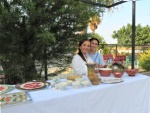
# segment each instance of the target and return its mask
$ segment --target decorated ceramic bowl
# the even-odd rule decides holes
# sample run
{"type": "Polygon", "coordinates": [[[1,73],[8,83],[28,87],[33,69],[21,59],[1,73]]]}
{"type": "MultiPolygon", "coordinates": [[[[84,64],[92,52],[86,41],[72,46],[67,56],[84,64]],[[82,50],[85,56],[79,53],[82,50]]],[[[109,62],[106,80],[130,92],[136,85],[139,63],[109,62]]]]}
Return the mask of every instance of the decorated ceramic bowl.
{"type": "Polygon", "coordinates": [[[112,75],[113,73],[114,77],[119,78],[121,78],[124,73],[125,70],[123,65],[122,64],[114,63],[112,66],[112,75]]]}
{"type": "Polygon", "coordinates": [[[121,64],[117,63],[113,63],[115,64],[112,64],[111,69],[112,67],[112,71],[124,71],[125,67],[121,64]]]}
{"type": "Polygon", "coordinates": [[[126,73],[130,76],[135,76],[139,71],[139,69],[126,69],[126,73]]]}
{"type": "Polygon", "coordinates": [[[113,77],[120,78],[123,76],[124,72],[125,71],[114,71],[111,73],[115,76],[113,77]]]}
{"type": "Polygon", "coordinates": [[[101,76],[107,77],[111,75],[112,71],[112,69],[110,68],[99,68],[99,72],[101,76]]]}

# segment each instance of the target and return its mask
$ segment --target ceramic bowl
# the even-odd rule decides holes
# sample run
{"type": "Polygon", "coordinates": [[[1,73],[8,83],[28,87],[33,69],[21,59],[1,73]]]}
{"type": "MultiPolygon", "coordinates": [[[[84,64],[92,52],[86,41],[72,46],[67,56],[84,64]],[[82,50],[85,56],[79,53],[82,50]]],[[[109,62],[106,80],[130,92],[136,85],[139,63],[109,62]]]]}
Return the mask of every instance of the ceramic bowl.
{"type": "Polygon", "coordinates": [[[139,71],[139,69],[126,69],[126,73],[130,76],[135,76],[139,71]]]}
{"type": "Polygon", "coordinates": [[[121,78],[124,73],[125,69],[123,65],[122,64],[114,63],[112,66],[112,74],[115,75],[113,76],[117,78],[121,78]]]}
{"type": "Polygon", "coordinates": [[[117,72],[113,71],[112,74],[115,76],[113,77],[120,78],[121,78],[124,73],[124,71],[115,71],[117,72]]]}
{"type": "Polygon", "coordinates": [[[110,76],[112,72],[112,69],[110,68],[99,68],[99,72],[101,76],[106,77],[110,76]]]}
{"type": "Polygon", "coordinates": [[[124,71],[125,67],[121,64],[117,63],[116,63],[112,64],[111,68],[112,66],[112,71],[124,71]]]}

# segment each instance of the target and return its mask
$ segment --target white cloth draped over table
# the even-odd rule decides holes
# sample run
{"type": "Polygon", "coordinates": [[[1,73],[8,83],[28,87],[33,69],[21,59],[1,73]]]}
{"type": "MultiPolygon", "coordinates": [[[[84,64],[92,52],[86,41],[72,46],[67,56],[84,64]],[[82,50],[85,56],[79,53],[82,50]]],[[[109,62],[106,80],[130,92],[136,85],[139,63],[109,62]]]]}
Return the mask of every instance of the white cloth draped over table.
{"type": "MultiPolygon", "coordinates": [[[[29,92],[30,95],[33,100],[31,103],[26,103],[21,105],[17,105],[12,107],[3,108],[1,113],[150,113],[150,77],[144,75],[138,74],[134,77],[128,77],[126,73],[123,76],[123,82],[114,84],[105,84],[101,83],[101,84],[96,86],[84,87],[77,89],[70,89],[62,91],[49,89],[42,90],[29,92]]],[[[14,90],[13,92],[17,91],[18,90],[14,90]]]]}
{"type": "Polygon", "coordinates": [[[77,74],[82,75],[87,75],[88,71],[87,68],[86,63],[94,63],[92,59],[88,56],[87,57],[86,61],[87,59],[87,62],[86,62],[77,54],[75,55],[74,56],[72,60],[72,64],[71,64],[74,72],[77,74]]]}

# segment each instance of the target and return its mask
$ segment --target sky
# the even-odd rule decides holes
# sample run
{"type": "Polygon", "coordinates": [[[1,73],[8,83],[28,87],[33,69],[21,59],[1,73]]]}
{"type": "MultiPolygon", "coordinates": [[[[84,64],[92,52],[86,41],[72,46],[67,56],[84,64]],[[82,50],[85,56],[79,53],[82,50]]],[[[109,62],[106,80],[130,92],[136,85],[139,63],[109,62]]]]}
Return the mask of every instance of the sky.
{"type": "MultiPolygon", "coordinates": [[[[114,30],[118,30],[124,26],[126,26],[128,23],[132,25],[132,1],[129,1],[117,6],[113,12],[110,12],[106,10],[103,15],[101,24],[98,27],[95,31],[95,33],[96,33],[103,37],[107,44],[116,44],[117,42],[117,40],[113,39],[111,35],[112,35],[114,30]]],[[[135,23],[136,25],[141,24],[143,26],[150,25],[150,0],[137,0],[136,2],[135,23]]],[[[91,32],[90,28],[89,30],[88,28],[88,32],[91,32]]]]}

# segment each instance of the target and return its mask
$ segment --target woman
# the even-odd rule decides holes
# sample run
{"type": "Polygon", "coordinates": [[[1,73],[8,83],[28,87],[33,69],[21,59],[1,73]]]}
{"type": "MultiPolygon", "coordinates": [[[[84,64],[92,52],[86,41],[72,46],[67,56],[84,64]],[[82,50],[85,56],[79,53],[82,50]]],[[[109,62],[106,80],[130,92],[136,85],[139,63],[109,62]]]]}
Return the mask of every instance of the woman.
{"type": "Polygon", "coordinates": [[[100,68],[101,67],[105,67],[105,63],[103,57],[101,53],[97,52],[97,49],[99,45],[99,40],[96,38],[92,38],[90,39],[91,45],[91,47],[89,52],[88,55],[89,56],[92,58],[93,62],[94,62],[98,65],[96,66],[100,68]]]}
{"type": "Polygon", "coordinates": [[[90,41],[88,39],[84,39],[79,42],[78,54],[74,55],[73,59],[72,60],[72,67],[75,73],[79,75],[87,75],[88,71],[87,68],[86,63],[93,63],[92,59],[86,54],[89,52],[90,48],[90,41]]]}

